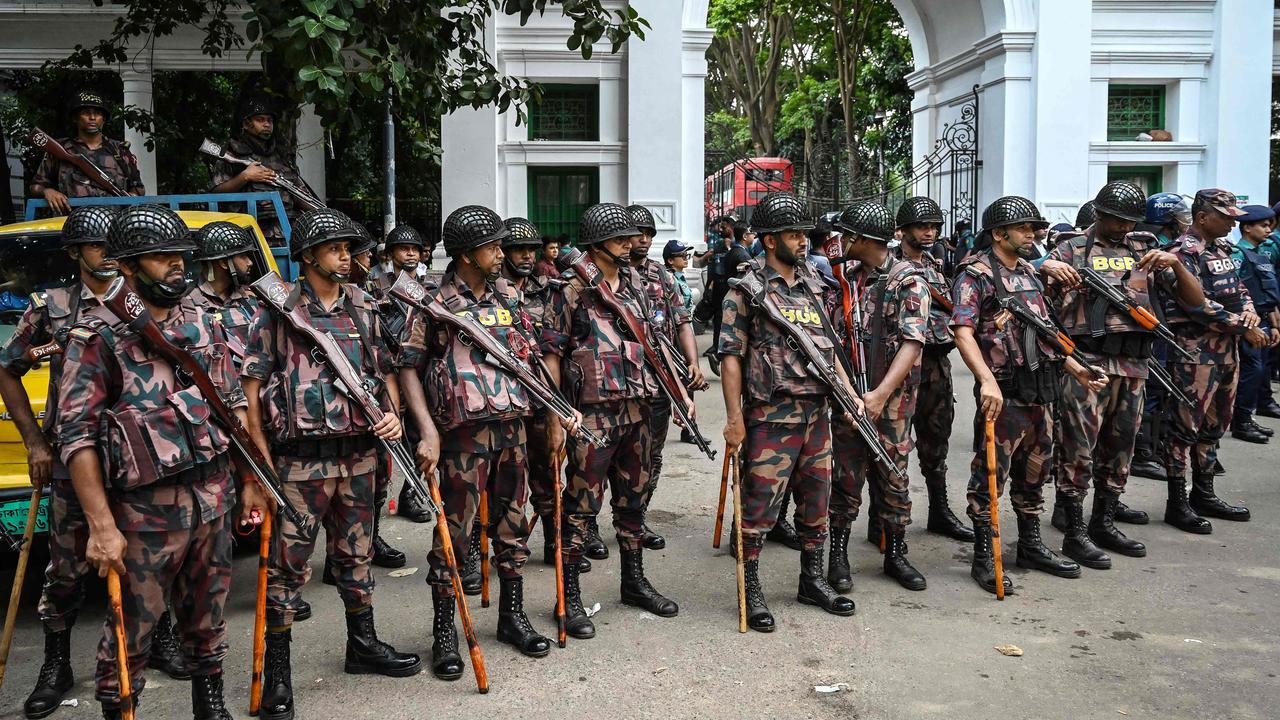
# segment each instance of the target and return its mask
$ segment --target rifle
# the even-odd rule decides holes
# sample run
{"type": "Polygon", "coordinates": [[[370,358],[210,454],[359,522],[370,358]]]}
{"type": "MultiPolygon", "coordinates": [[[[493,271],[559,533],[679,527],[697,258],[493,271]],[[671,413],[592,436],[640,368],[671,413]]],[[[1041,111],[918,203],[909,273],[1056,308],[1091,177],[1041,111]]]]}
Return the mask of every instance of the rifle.
{"type": "Polygon", "coordinates": [[[42,491],[40,487],[35,487],[32,492],[22,541],[15,540],[5,528],[4,536],[14,544],[14,549],[20,551],[5,618],[3,633],[0,637],[0,687],[3,686],[12,639],[16,626],[17,613],[32,545],[32,540],[37,520],[42,491]]]}
{"type": "Polygon", "coordinates": [[[573,248],[566,252],[562,252],[555,260],[557,268],[562,271],[571,271],[589,288],[593,289],[602,303],[619,321],[621,329],[642,347],[645,360],[658,379],[660,388],[669,401],[679,423],[692,434],[699,449],[711,459],[715,460],[716,452],[702,434],[691,414],[692,402],[679,382],[649,339],[645,326],[619,299],[606,282],[600,282],[601,272],[580,249],[573,248]]]}
{"type": "MultiPolygon", "coordinates": [[[[1105,377],[1104,373],[1096,372],[1090,364],[1080,355],[1075,343],[1051,321],[1038,315],[1022,302],[1013,296],[1006,296],[999,299],[1000,307],[1024,324],[1025,330],[1023,342],[1025,347],[1029,347],[1037,335],[1052,345],[1069,358],[1074,359],[1096,377],[1105,377]]],[[[1036,370],[1039,366],[1039,361],[1033,361],[1030,370],[1036,370]]]]}
{"type": "Polygon", "coordinates": [[[27,359],[35,364],[46,360],[55,355],[61,354],[65,351],[62,345],[58,340],[53,340],[48,343],[38,346],[29,348],[26,354],[27,359]]]}
{"type": "Polygon", "coordinates": [[[931,284],[926,282],[932,301],[946,312],[950,313],[954,312],[954,305],[951,300],[944,295],[931,284]]]}
{"type": "MultiPolygon", "coordinates": [[[[283,178],[277,173],[275,179],[269,183],[284,190],[296,199],[305,211],[309,211],[327,207],[307,189],[302,188],[283,178]]],[[[256,162],[230,154],[222,145],[206,138],[199,147],[200,152],[228,163],[249,167],[256,162]]]]}
{"type": "Polygon", "coordinates": [[[1147,358],[1147,364],[1150,375],[1166,392],[1180,403],[1188,407],[1194,407],[1195,403],[1183,390],[1176,385],[1172,377],[1162,365],[1155,358],[1147,358]]]}
{"type": "MultiPolygon", "coordinates": [[[[302,309],[289,301],[290,289],[277,273],[269,272],[250,285],[251,289],[275,315],[307,343],[311,345],[313,358],[327,366],[335,376],[334,387],[356,405],[371,425],[377,425],[386,415],[362,378],[330,334],[316,329],[302,309]]],[[[479,690],[482,694],[488,692],[487,672],[462,589],[461,578],[439,490],[435,482],[424,480],[413,458],[400,440],[386,440],[379,437],[378,441],[390,456],[394,465],[404,477],[406,485],[434,515],[455,595],[479,690]]]]}
{"type": "MultiPolygon", "coordinates": [[[[563,422],[576,421],[575,409],[547,382],[533,373],[529,365],[472,318],[453,313],[437,298],[433,296],[406,271],[402,271],[390,289],[389,294],[424,313],[433,320],[451,326],[464,344],[477,346],[484,351],[486,362],[510,374],[530,393],[534,400],[563,422]]],[[[575,436],[597,447],[604,447],[608,441],[580,425],[575,436]]]]}
{"type": "MultiPolygon", "coordinates": [[[[1078,270],[1082,281],[1097,297],[1121,311],[1126,313],[1145,330],[1152,332],[1167,342],[1170,347],[1190,362],[1196,362],[1196,356],[1176,343],[1175,335],[1169,327],[1163,323],[1148,309],[1139,305],[1118,289],[1110,284],[1092,268],[1085,267],[1078,270]]],[[[1106,330],[1100,321],[1092,325],[1097,329],[1092,333],[1095,338],[1106,334],[1106,330]]],[[[1101,305],[1096,310],[1102,310],[1101,305]]]]}
{"type": "Polygon", "coordinates": [[[808,334],[786,319],[776,302],[769,296],[761,282],[748,274],[728,280],[731,288],[736,287],[742,290],[751,305],[763,311],[774,324],[786,333],[789,344],[808,361],[807,370],[829,387],[832,395],[840,409],[854,420],[854,425],[869,449],[884,469],[895,474],[903,481],[907,481],[907,475],[892,459],[880,441],[879,433],[872,421],[858,409],[853,397],[848,391],[834,363],[826,359],[808,334]]]}
{"type": "Polygon", "coordinates": [[[100,168],[82,154],[70,152],[57,141],[39,128],[34,128],[28,137],[28,142],[32,147],[41,149],[58,160],[72,164],[94,183],[111,195],[118,197],[128,197],[129,193],[122,189],[100,168]]]}
{"type": "Polygon", "coordinates": [[[283,485],[272,465],[263,454],[238,417],[226,404],[224,399],[204,368],[189,353],[170,342],[165,336],[128,280],[122,276],[115,279],[102,299],[105,306],[139,336],[150,350],[172,365],[178,378],[187,378],[201,391],[214,419],[226,430],[231,439],[231,447],[241,466],[251,472],[285,518],[300,528],[306,527],[305,519],[283,494],[283,485]]]}
{"type": "Polygon", "coordinates": [[[22,540],[16,537],[0,522],[0,540],[11,552],[19,552],[23,544],[22,540]]]}

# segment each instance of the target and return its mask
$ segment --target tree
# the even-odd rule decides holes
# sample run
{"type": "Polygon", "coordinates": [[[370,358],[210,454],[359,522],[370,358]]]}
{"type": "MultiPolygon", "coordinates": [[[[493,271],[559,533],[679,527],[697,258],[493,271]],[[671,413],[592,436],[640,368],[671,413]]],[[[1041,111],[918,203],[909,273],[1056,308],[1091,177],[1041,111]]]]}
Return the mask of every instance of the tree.
{"type": "Polygon", "coordinates": [[[778,116],[780,99],[785,93],[785,88],[780,87],[784,59],[791,39],[791,18],[776,0],[716,0],[709,8],[708,24],[717,31],[710,47],[709,83],[719,101],[716,109],[737,111],[746,114],[753,149],[756,155],[766,156],[773,155],[776,147],[775,124],[778,116]]]}

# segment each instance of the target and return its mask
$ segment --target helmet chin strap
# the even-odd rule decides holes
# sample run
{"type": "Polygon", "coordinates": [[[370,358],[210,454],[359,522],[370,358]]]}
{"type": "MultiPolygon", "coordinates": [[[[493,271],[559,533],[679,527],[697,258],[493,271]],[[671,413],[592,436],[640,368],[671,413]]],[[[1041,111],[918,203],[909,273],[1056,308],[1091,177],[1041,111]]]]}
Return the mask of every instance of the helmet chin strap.
{"type": "Polygon", "coordinates": [[[152,278],[136,264],[136,271],[134,276],[137,280],[138,291],[146,300],[159,307],[170,308],[176,306],[187,292],[188,282],[185,275],[179,283],[170,283],[152,278]]]}
{"type": "Polygon", "coordinates": [[[624,260],[615,254],[606,247],[603,241],[602,241],[593,245],[592,248],[602,253],[610,259],[619,269],[629,266],[630,263],[624,260]]]}
{"type": "Polygon", "coordinates": [[[315,258],[313,254],[310,259],[304,258],[315,270],[333,282],[341,284],[349,282],[350,278],[350,273],[339,273],[323,267],[315,258]]]}
{"type": "Polygon", "coordinates": [[[108,270],[103,270],[99,268],[90,267],[85,261],[82,255],[77,252],[77,259],[82,269],[98,281],[107,281],[115,279],[118,275],[118,270],[114,269],[108,270]]]}
{"type": "Polygon", "coordinates": [[[533,270],[532,266],[527,267],[523,267],[516,265],[509,260],[504,260],[504,263],[513,276],[518,277],[528,277],[532,275],[533,270]]]}

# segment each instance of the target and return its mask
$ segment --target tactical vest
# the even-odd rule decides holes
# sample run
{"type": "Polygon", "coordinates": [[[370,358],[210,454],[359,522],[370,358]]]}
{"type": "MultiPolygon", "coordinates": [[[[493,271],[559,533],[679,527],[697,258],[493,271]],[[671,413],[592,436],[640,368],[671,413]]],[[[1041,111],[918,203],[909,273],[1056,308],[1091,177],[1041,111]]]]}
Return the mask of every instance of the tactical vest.
{"type": "Polygon", "coordinates": [[[675,293],[674,282],[661,264],[651,259],[646,259],[640,268],[634,268],[634,278],[643,286],[646,296],[648,314],[654,329],[666,339],[673,340],[676,336],[676,329],[674,313],[668,302],[669,293],[675,293]]]}
{"type": "MultiPolygon", "coordinates": [[[[268,427],[276,443],[323,438],[367,435],[371,425],[359,407],[338,390],[336,378],[325,363],[313,356],[311,346],[277,319],[275,343],[279,366],[265,385],[268,427]]],[[[383,390],[384,378],[374,356],[374,337],[370,334],[376,326],[377,318],[374,302],[369,295],[351,283],[342,285],[343,298],[332,313],[317,312],[318,308],[301,290],[300,280],[289,301],[301,306],[315,328],[332,336],[346,358],[362,377],[370,393],[378,397],[383,390]]]]}
{"type": "MultiPolygon", "coordinates": [[[[114,317],[104,310],[94,309],[74,331],[80,333],[95,332],[102,336],[117,365],[112,375],[111,404],[101,417],[99,452],[106,482],[117,491],[129,491],[150,485],[171,484],[188,470],[212,471],[223,467],[230,437],[214,418],[202,391],[194,385],[186,387],[177,379],[173,366],[150,352],[142,339],[120,326],[113,326],[114,317]]],[[[178,323],[166,322],[164,332],[171,342],[187,351],[205,368],[214,383],[225,394],[238,387],[230,355],[215,341],[207,315],[188,296],[172,311],[182,314],[178,323]]]]}
{"type": "MultiPolygon", "coordinates": [[[[784,330],[776,325],[761,308],[752,309],[749,344],[746,354],[746,394],[750,407],[778,402],[780,396],[803,397],[818,397],[828,395],[831,389],[805,369],[809,362],[792,344],[784,330]]],[[[826,291],[822,281],[812,274],[798,271],[796,284],[789,288],[775,286],[765,275],[766,265],[759,259],[751,261],[747,272],[752,273],[779,307],[786,320],[804,329],[829,362],[835,362],[835,347],[824,331],[824,324],[827,320],[820,297],[826,291]]]]}
{"type": "MultiPolygon", "coordinates": [[[[443,432],[474,423],[511,419],[530,414],[531,402],[526,390],[508,373],[485,361],[485,352],[474,344],[464,343],[452,329],[441,324],[431,342],[431,357],[427,360],[423,382],[429,409],[436,423],[443,432]]],[[[529,337],[533,327],[527,316],[518,306],[518,292],[510,283],[499,278],[486,298],[474,304],[460,294],[447,275],[437,297],[452,313],[470,318],[486,328],[495,338],[528,364],[536,350],[529,337]]]]}
{"type": "Polygon", "coordinates": [[[1005,398],[1031,404],[1046,404],[1056,401],[1058,394],[1058,374],[1056,368],[1060,359],[1056,352],[1039,338],[1033,328],[1010,316],[1002,329],[994,320],[1001,315],[1000,302],[1009,297],[1019,300],[1034,313],[1048,320],[1052,318],[1044,297],[1043,288],[1032,267],[1020,259],[1016,270],[1011,271],[1004,267],[991,251],[969,256],[962,264],[963,271],[977,278],[985,277],[992,283],[994,312],[991,318],[981,319],[976,330],[976,338],[983,356],[1005,398]]]}
{"type": "Polygon", "coordinates": [[[1270,257],[1247,245],[1247,240],[1237,245],[1243,259],[1237,275],[1244,284],[1259,313],[1262,314],[1280,306],[1280,280],[1277,279],[1276,270],[1270,257]]]}
{"type": "MultiPolygon", "coordinates": [[[[73,153],[80,152],[83,147],[83,153],[89,161],[96,165],[120,188],[126,191],[130,191],[128,169],[132,166],[136,166],[136,158],[131,152],[127,142],[113,139],[104,136],[100,148],[96,150],[91,149],[79,141],[78,137],[67,137],[60,140],[61,145],[73,153]]],[[[99,186],[87,176],[74,164],[58,160],[55,164],[57,189],[70,197],[103,197],[112,194],[99,186]]]]}
{"type": "Polygon", "coordinates": [[[1244,309],[1246,298],[1242,292],[1235,262],[1228,249],[1216,242],[1205,245],[1197,257],[1198,273],[1206,296],[1222,305],[1228,312],[1239,313],[1244,309]]]}
{"type": "MultiPolygon", "coordinates": [[[[1146,358],[1151,356],[1154,334],[1141,326],[1126,313],[1084,287],[1073,294],[1061,313],[1062,327],[1084,350],[1099,354],[1146,358]]],[[[1140,307],[1149,309],[1163,322],[1163,308],[1149,273],[1136,269],[1137,263],[1146,252],[1156,247],[1157,239],[1148,233],[1130,233],[1117,245],[1095,243],[1095,228],[1085,233],[1072,236],[1066,240],[1072,246],[1072,264],[1078,269],[1090,268],[1140,307]]]]}
{"type": "Polygon", "coordinates": [[[860,300],[867,344],[863,351],[868,363],[867,373],[870,387],[876,388],[903,343],[898,327],[902,315],[898,293],[907,281],[914,278],[924,279],[920,268],[912,261],[889,259],[889,268],[878,274],[862,292],[860,300]]]}
{"type": "Polygon", "coordinates": [[[240,289],[235,290],[228,301],[224,301],[211,292],[207,292],[201,284],[191,296],[203,305],[210,317],[216,335],[232,354],[236,369],[242,366],[249,341],[250,328],[258,308],[258,300],[240,289]]]}
{"type": "MultiPolygon", "coordinates": [[[[619,322],[598,298],[594,290],[584,288],[579,279],[568,282],[577,292],[583,311],[573,313],[571,332],[573,349],[562,365],[565,386],[579,406],[653,397],[660,392],[652,369],[646,367],[642,345],[627,338],[619,327],[619,322]]],[[[635,282],[627,276],[630,270],[624,270],[616,294],[620,302],[643,323],[647,317],[643,295],[635,282]]]]}
{"type": "Polygon", "coordinates": [[[564,284],[560,279],[543,276],[530,276],[525,282],[520,294],[521,298],[520,306],[528,317],[533,326],[533,337],[539,337],[545,322],[546,310],[550,301],[551,290],[564,284]]]}
{"type": "MultiPolygon", "coordinates": [[[[72,328],[80,319],[83,310],[88,310],[82,297],[83,284],[78,281],[66,287],[54,288],[32,294],[30,298],[31,306],[40,309],[53,340],[65,349],[67,345],[68,336],[72,328]]],[[[62,372],[63,354],[57,353],[49,357],[49,382],[45,403],[45,409],[42,426],[48,436],[55,425],[58,405],[58,387],[62,372]]]]}
{"type": "MultiPolygon", "coordinates": [[[[926,351],[939,354],[949,353],[954,346],[954,336],[950,326],[951,313],[944,308],[940,302],[931,300],[927,329],[926,351]]],[[[951,298],[950,284],[935,263],[941,264],[934,254],[926,253],[918,266],[924,279],[933,291],[943,298],[951,298]]],[[[934,243],[935,248],[943,243],[934,243]]]]}

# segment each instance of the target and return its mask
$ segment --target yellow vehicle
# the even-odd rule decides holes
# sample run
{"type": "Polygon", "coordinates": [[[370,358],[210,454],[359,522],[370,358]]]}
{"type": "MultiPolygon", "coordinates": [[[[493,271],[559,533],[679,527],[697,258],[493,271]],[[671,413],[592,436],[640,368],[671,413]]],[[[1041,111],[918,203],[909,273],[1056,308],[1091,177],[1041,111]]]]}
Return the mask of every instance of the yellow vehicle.
{"type": "MultiPolygon", "coordinates": [[[[29,295],[37,291],[70,283],[78,277],[78,267],[59,243],[65,215],[0,226],[0,344],[7,342],[29,303],[29,295]]],[[[20,435],[8,411],[0,400],[0,522],[14,535],[20,537],[24,529],[31,490],[26,460],[27,454],[20,435]]],[[[250,214],[186,210],[178,210],[179,214],[193,232],[214,221],[227,221],[252,230],[259,243],[261,259],[270,271],[278,271],[275,258],[254,216],[250,214]]],[[[43,421],[49,379],[48,364],[44,363],[32,369],[22,379],[37,419],[43,421]]],[[[40,508],[37,532],[46,532],[47,497],[40,508]]],[[[189,263],[189,277],[199,277],[198,263],[189,263]]]]}

